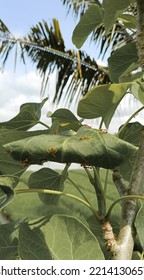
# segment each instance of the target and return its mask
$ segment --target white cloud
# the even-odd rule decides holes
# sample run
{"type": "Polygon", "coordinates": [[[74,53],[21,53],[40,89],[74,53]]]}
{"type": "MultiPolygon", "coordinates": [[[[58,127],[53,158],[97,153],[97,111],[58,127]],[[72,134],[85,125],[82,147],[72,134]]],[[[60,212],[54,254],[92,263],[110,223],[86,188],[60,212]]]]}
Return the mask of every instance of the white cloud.
{"type": "MultiPolygon", "coordinates": [[[[0,106],[0,122],[8,120],[16,115],[19,111],[20,106],[24,103],[29,102],[41,102],[40,90],[41,88],[41,79],[39,75],[34,72],[30,72],[27,74],[19,74],[21,75],[12,74],[9,72],[3,72],[5,73],[0,73],[0,101],[1,99],[0,106]]],[[[49,111],[48,104],[51,108],[52,105],[50,105],[50,101],[49,100],[47,107],[47,111],[49,111]]]]}

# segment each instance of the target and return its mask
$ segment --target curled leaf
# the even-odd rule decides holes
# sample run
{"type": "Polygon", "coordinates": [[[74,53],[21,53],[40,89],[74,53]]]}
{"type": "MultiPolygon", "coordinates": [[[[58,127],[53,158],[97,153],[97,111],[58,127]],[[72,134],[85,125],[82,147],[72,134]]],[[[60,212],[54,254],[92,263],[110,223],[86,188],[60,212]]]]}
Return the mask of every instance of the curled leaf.
{"type": "Polygon", "coordinates": [[[84,164],[106,168],[111,169],[121,164],[126,161],[129,157],[137,151],[137,147],[117,137],[106,132],[86,127],[82,127],[75,134],[71,136],[55,135],[40,135],[23,139],[24,140],[15,141],[4,145],[5,149],[10,153],[13,158],[20,161],[24,163],[24,165],[26,161],[29,164],[41,164],[46,161],[50,161],[62,163],[75,163],[84,164]]]}

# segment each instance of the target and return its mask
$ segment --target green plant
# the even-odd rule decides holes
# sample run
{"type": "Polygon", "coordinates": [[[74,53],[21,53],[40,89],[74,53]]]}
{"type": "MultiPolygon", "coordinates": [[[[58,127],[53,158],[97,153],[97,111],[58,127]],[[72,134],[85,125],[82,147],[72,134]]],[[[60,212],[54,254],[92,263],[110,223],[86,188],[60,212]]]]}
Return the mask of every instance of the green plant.
{"type": "Polygon", "coordinates": [[[41,110],[47,99],[43,100],[40,104],[36,103],[23,104],[18,115],[9,121],[0,123],[1,158],[0,165],[1,210],[5,210],[11,222],[0,226],[0,259],[7,259],[121,259],[143,259],[144,240],[143,235],[143,202],[144,134],[143,124],[136,122],[131,122],[136,115],[144,109],[143,56],[143,25],[140,20],[143,16],[144,5],[141,0],[137,0],[137,17],[138,33],[136,43],[134,38],[136,19],[130,12],[134,1],[120,1],[106,0],[101,4],[93,4],[88,8],[73,32],[73,41],[79,49],[90,33],[101,24],[105,27],[106,34],[110,33],[116,20],[131,33],[133,40],[118,48],[109,58],[109,75],[112,83],[93,87],[78,103],[78,118],[68,109],[62,108],[55,111],[51,116],[51,128],[41,121],[41,110]],[[118,128],[116,136],[107,131],[116,110],[121,101],[128,92],[142,103],[141,107],[128,118],[127,122],[118,128]],[[35,172],[31,172],[26,169],[32,164],[41,165],[48,161],[59,162],[65,164],[64,170],[60,171],[53,170],[45,166],[35,172]],[[101,117],[100,126],[96,129],[84,125],[84,119],[91,119],[101,117]],[[76,163],[82,166],[83,170],[73,171],[69,169],[72,163],[76,163]],[[37,124],[41,124],[44,130],[29,130],[37,124]]]}

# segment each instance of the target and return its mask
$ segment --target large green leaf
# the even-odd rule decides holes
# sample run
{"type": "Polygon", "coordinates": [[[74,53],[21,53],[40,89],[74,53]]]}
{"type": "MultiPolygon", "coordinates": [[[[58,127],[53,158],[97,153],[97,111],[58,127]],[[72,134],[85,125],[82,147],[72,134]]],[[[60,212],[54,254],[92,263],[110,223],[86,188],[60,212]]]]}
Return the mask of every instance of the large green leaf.
{"type": "Polygon", "coordinates": [[[80,21],[75,28],[73,34],[72,38],[73,42],[76,46],[77,48],[81,48],[83,44],[87,38],[90,33],[96,28],[100,26],[102,23],[103,17],[102,13],[102,9],[97,5],[90,5],[90,6],[86,11],[85,13],[80,20],[80,21]]]}
{"type": "Polygon", "coordinates": [[[41,135],[28,138],[17,141],[4,145],[7,151],[11,154],[14,159],[31,164],[41,164],[45,161],[51,161],[63,163],[75,163],[93,165],[110,169],[115,167],[121,164],[127,160],[131,155],[137,151],[137,148],[133,145],[120,139],[115,136],[105,132],[94,129],[89,128],[85,127],[80,128],[76,134],[72,136],[52,135],[41,135]]]}
{"type": "Polygon", "coordinates": [[[17,240],[12,238],[12,233],[14,232],[15,228],[15,224],[13,223],[7,223],[9,224],[0,225],[0,260],[12,260],[16,259],[16,258],[18,254],[18,247],[17,240]]]}
{"type": "Polygon", "coordinates": [[[123,0],[119,1],[113,0],[104,0],[102,5],[105,11],[104,20],[104,21],[106,32],[107,33],[111,30],[114,23],[115,23],[119,16],[130,4],[134,2],[134,0],[123,0]]]}
{"type": "MultiPolygon", "coordinates": [[[[34,188],[43,189],[41,188],[47,189],[63,191],[63,184],[66,177],[66,175],[65,174],[65,179],[63,173],[61,174],[49,168],[43,168],[38,171],[31,174],[30,178],[29,176],[28,184],[30,188],[34,188]]],[[[40,199],[44,202],[47,203],[56,203],[59,197],[55,195],[41,194],[39,194],[40,199]]]]}
{"type": "Polygon", "coordinates": [[[43,234],[39,228],[38,227],[33,229],[31,229],[27,223],[23,223],[20,225],[19,238],[19,245],[18,243],[19,251],[19,257],[24,260],[51,260],[51,254],[44,238],[43,234]]]}
{"type": "Polygon", "coordinates": [[[129,43],[128,43],[119,49],[114,52],[115,53],[111,55],[108,60],[109,69],[109,73],[111,81],[115,83],[118,83],[120,78],[128,74],[133,70],[137,69],[139,65],[138,60],[138,58],[136,44],[135,42],[131,42],[129,43]]]}
{"type": "Polygon", "coordinates": [[[96,238],[93,234],[81,221],[76,218],[68,216],[54,215],[47,224],[41,227],[42,232],[45,236],[46,241],[54,259],[57,260],[99,260],[97,259],[103,260],[104,258],[103,254],[101,250],[98,242],[96,238]]]}
{"type": "Polygon", "coordinates": [[[19,114],[10,120],[5,122],[0,123],[0,130],[1,128],[10,129],[14,129],[23,131],[23,130],[25,131],[37,124],[41,116],[41,109],[47,100],[47,98],[46,98],[40,103],[26,103],[21,105],[19,114]]]}
{"type": "Polygon", "coordinates": [[[131,92],[143,105],[144,103],[144,82],[141,82],[137,81],[137,82],[132,84],[131,87],[131,92]]]}
{"type": "Polygon", "coordinates": [[[139,239],[140,242],[143,250],[144,252],[144,205],[143,203],[139,210],[136,217],[135,222],[136,231],[138,235],[139,239]]]}
{"type": "MultiPolygon", "coordinates": [[[[119,133],[119,137],[124,140],[138,147],[139,147],[140,140],[141,134],[141,130],[142,132],[143,126],[138,122],[133,122],[135,123],[131,123],[127,124],[122,130],[122,125],[120,128],[119,133]]],[[[121,165],[119,167],[120,172],[125,180],[129,181],[132,173],[133,168],[136,158],[136,154],[133,154],[121,165]]]]}
{"type": "Polygon", "coordinates": [[[106,126],[107,127],[108,127],[112,117],[115,112],[116,109],[122,99],[127,92],[128,86],[129,88],[130,83],[120,83],[118,84],[109,84],[95,87],[88,92],[80,101],[78,107],[78,115],[83,118],[90,119],[101,117],[102,117],[103,120],[106,126]]]}

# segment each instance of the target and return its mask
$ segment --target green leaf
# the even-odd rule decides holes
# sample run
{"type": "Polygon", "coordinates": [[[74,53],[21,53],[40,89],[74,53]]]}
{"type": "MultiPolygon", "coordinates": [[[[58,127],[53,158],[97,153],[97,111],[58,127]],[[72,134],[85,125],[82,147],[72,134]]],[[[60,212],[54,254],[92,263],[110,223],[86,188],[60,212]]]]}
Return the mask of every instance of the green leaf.
{"type": "Polygon", "coordinates": [[[119,21],[120,19],[123,23],[125,27],[125,28],[132,29],[136,29],[136,17],[134,15],[126,14],[122,14],[121,16],[120,14],[119,21]]]}
{"type": "Polygon", "coordinates": [[[144,215],[144,204],[143,204],[138,211],[136,216],[135,223],[136,231],[138,235],[139,239],[140,242],[144,252],[144,221],[143,223],[144,215]]]}
{"type": "Polygon", "coordinates": [[[107,33],[111,30],[113,25],[118,18],[121,13],[130,5],[130,3],[134,2],[134,0],[128,1],[130,0],[123,0],[119,1],[111,0],[104,0],[102,5],[105,11],[104,21],[105,25],[106,33],[107,33]]]}
{"type": "Polygon", "coordinates": [[[96,238],[93,234],[81,221],[76,218],[68,216],[54,215],[47,224],[41,227],[42,232],[45,236],[46,242],[48,245],[53,256],[53,259],[58,260],[103,260],[104,256],[101,250],[98,242],[96,238]]]}
{"type": "MultiPolygon", "coordinates": [[[[140,142],[141,132],[143,128],[143,126],[138,122],[133,122],[135,123],[130,123],[128,124],[122,129],[123,126],[120,127],[119,137],[124,140],[138,147],[140,142]]],[[[132,155],[121,165],[119,167],[120,172],[125,180],[129,181],[131,176],[134,164],[136,157],[136,153],[135,153],[132,155]]]]}
{"type": "Polygon", "coordinates": [[[19,257],[23,260],[51,260],[51,254],[47,245],[43,234],[39,228],[38,227],[36,228],[31,229],[29,225],[27,223],[23,223],[20,225],[19,236],[19,245],[18,243],[19,251],[19,257]]]}
{"type": "Polygon", "coordinates": [[[102,23],[103,17],[102,13],[102,9],[97,5],[90,5],[90,6],[86,11],[75,28],[73,33],[72,40],[74,44],[75,44],[77,48],[81,48],[85,41],[89,35],[95,28],[99,27],[102,23]]]}
{"type": "Polygon", "coordinates": [[[137,122],[130,122],[132,123],[128,123],[126,126],[122,125],[119,129],[118,133],[119,137],[120,138],[138,147],[140,142],[141,132],[143,128],[143,125],[141,123],[137,122]]]}
{"type": "Polygon", "coordinates": [[[132,83],[131,88],[131,92],[144,106],[144,82],[141,82],[137,81],[137,83],[132,83]]]}
{"type": "Polygon", "coordinates": [[[115,136],[105,132],[94,129],[89,128],[85,127],[80,128],[76,134],[72,136],[50,135],[41,135],[24,139],[17,141],[4,145],[7,151],[11,154],[14,159],[21,161],[26,161],[30,164],[41,164],[45,161],[51,161],[63,163],[77,163],[82,164],[93,165],[110,169],[115,167],[121,164],[128,159],[131,155],[137,151],[137,148],[133,145],[120,139],[115,136]]]}
{"type": "Polygon", "coordinates": [[[31,128],[38,123],[39,120],[41,116],[41,109],[47,100],[47,98],[46,98],[40,103],[26,103],[21,105],[19,114],[10,120],[5,122],[0,123],[0,130],[1,128],[10,129],[14,129],[18,130],[25,131],[31,128]]]}
{"type": "MultiPolygon", "coordinates": [[[[32,173],[30,177],[29,176],[28,184],[30,188],[47,189],[63,191],[63,187],[62,176],[64,176],[55,171],[49,168],[43,168],[38,171],[33,173],[32,173]]],[[[58,196],[54,195],[43,194],[39,194],[40,199],[44,202],[47,203],[56,203],[59,198],[58,196]]]]}
{"type": "Polygon", "coordinates": [[[114,83],[118,83],[120,78],[126,75],[132,71],[133,70],[137,69],[139,65],[138,60],[138,58],[136,44],[135,42],[132,42],[128,43],[119,49],[114,52],[115,53],[111,55],[108,60],[110,80],[114,83]]]}
{"type": "Polygon", "coordinates": [[[0,174],[7,174],[19,177],[25,170],[27,167],[25,166],[27,165],[20,162],[17,162],[13,160],[3,147],[3,144],[5,144],[8,142],[15,141],[28,137],[36,135],[40,135],[43,131],[43,134],[48,134],[49,132],[49,130],[22,131],[17,131],[17,129],[0,129],[0,170],[0,174]]]}
{"type": "Polygon", "coordinates": [[[71,129],[75,131],[76,131],[82,126],[80,122],[70,110],[63,108],[57,110],[51,115],[52,121],[53,123],[58,122],[59,126],[61,130],[67,130],[71,129]]]}
{"type": "Polygon", "coordinates": [[[108,127],[112,117],[115,112],[116,109],[122,99],[127,92],[128,86],[129,88],[130,83],[120,83],[118,84],[110,84],[105,85],[97,86],[90,90],[80,101],[78,105],[78,115],[83,118],[90,119],[101,117],[107,127],[108,127]]]}
{"type": "Polygon", "coordinates": [[[12,260],[16,259],[16,258],[18,254],[18,247],[17,240],[12,238],[12,234],[15,230],[15,224],[13,223],[7,223],[9,224],[0,225],[0,259],[3,260],[12,260]]]}
{"type": "MultiPolygon", "coordinates": [[[[10,141],[12,141],[20,139],[18,134],[17,131],[10,129],[0,129],[0,165],[0,174],[8,174],[20,176],[24,169],[24,167],[21,163],[17,162],[14,161],[6,152],[2,145],[10,141]]],[[[25,132],[23,132],[23,137],[21,138],[25,137],[25,132]]]]}

